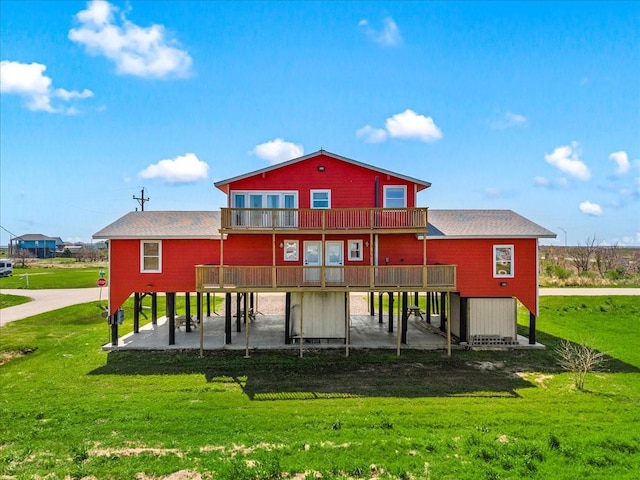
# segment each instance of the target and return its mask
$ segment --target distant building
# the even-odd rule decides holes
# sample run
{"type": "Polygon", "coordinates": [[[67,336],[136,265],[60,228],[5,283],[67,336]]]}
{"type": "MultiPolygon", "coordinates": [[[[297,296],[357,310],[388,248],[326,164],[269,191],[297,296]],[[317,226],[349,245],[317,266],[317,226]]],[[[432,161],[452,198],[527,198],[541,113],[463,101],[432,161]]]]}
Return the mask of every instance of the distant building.
{"type": "Polygon", "coordinates": [[[12,241],[16,249],[23,249],[29,251],[37,258],[50,258],[55,257],[57,251],[62,251],[64,247],[64,243],[60,237],[51,237],[41,234],[26,234],[14,238],[12,241]]]}

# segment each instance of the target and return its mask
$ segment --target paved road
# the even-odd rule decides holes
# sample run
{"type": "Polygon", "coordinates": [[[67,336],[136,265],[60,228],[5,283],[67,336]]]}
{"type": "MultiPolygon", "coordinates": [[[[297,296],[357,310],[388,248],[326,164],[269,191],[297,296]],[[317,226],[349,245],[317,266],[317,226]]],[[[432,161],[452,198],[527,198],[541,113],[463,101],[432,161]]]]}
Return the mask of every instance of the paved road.
{"type": "MultiPolygon", "coordinates": [[[[10,289],[3,289],[0,293],[26,296],[31,297],[33,301],[12,307],[0,309],[0,327],[10,322],[53,310],[76,304],[102,300],[105,304],[108,297],[108,288],[86,288],[84,289],[60,289],[38,290],[10,289]]],[[[540,295],[565,296],[589,296],[640,295],[640,288],[540,288],[540,295]]]]}
{"type": "Polygon", "coordinates": [[[640,288],[539,288],[539,296],[618,296],[622,296],[620,295],[629,296],[640,295],[640,288]]]}
{"type": "Polygon", "coordinates": [[[57,309],[72,305],[97,301],[103,299],[105,306],[108,295],[108,288],[81,288],[76,289],[58,289],[36,290],[12,289],[1,289],[0,293],[7,294],[31,297],[32,301],[8,308],[0,309],[0,327],[10,322],[57,309]]]}

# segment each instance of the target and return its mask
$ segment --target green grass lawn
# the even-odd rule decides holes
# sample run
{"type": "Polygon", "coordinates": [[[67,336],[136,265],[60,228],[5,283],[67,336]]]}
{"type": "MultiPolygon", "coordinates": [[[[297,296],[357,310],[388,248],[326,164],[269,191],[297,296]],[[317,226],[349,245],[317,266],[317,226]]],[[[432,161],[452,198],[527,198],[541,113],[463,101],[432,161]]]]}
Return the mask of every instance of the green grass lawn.
{"type": "Polygon", "coordinates": [[[96,282],[100,277],[99,273],[104,270],[106,279],[107,268],[96,264],[90,264],[90,267],[85,264],[81,267],[71,267],[59,268],[53,267],[49,268],[45,267],[14,268],[13,276],[0,278],[0,289],[44,289],[67,288],[82,288],[97,287],[96,282]]]}
{"type": "MultiPolygon", "coordinates": [[[[404,351],[399,359],[394,352],[352,350],[349,359],[339,352],[309,350],[301,360],[295,352],[253,352],[251,358],[243,358],[243,352],[211,352],[201,359],[193,352],[103,352],[100,347],[109,341],[109,330],[93,303],[70,307],[9,324],[0,330],[0,349],[4,363],[0,368],[0,478],[195,478],[196,471],[205,474],[202,478],[237,479],[313,478],[317,472],[326,478],[505,479],[637,479],[640,468],[640,297],[542,297],[537,340],[553,347],[562,337],[574,341],[591,338],[594,346],[609,353],[608,371],[588,375],[584,391],[574,390],[570,375],[557,370],[552,350],[499,352],[454,350],[452,359],[439,352],[404,351]]],[[[120,334],[131,330],[127,320],[120,334]]]]}
{"type": "Polygon", "coordinates": [[[18,305],[28,302],[30,298],[26,296],[13,295],[0,293],[0,309],[18,305]]]}

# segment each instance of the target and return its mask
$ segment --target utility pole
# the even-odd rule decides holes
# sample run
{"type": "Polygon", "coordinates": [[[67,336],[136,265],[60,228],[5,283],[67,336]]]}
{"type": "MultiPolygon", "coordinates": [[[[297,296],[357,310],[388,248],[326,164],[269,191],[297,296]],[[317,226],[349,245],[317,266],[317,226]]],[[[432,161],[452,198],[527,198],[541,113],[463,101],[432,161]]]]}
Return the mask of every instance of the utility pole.
{"type": "Polygon", "coordinates": [[[147,197],[148,198],[145,198],[144,193],[144,187],[142,187],[141,194],[141,196],[140,197],[136,197],[134,194],[132,199],[137,200],[141,207],[141,211],[144,211],[144,204],[145,202],[151,200],[147,197]]]}

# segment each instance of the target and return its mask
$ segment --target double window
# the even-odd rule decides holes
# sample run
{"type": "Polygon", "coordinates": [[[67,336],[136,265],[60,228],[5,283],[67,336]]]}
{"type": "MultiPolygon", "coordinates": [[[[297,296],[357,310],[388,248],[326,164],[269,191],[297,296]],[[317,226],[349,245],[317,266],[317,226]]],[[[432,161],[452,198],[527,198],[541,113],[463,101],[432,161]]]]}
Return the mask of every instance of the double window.
{"type": "Polygon", "coordinates": [[[158,240],[159,241],[141,241],[140,269],[142,273],[162,273],[162,242],[158,240]]]}

